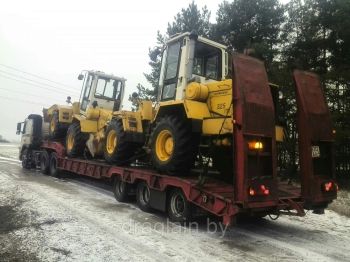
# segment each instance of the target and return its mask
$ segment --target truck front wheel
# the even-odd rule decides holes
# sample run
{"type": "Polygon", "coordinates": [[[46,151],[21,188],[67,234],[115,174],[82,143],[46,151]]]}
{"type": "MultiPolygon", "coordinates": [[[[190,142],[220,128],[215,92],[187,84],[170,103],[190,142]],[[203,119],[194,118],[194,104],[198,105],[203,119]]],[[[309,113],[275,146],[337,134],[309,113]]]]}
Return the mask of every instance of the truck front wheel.
{"type": "Polygon", "coordinates": [[[25,169],[29,169],[29,166],[27,162],[27,155],[26,157],[27,152],[25,149],[22,153],[21,157],[22,163],[22,167],[25,169]]]}

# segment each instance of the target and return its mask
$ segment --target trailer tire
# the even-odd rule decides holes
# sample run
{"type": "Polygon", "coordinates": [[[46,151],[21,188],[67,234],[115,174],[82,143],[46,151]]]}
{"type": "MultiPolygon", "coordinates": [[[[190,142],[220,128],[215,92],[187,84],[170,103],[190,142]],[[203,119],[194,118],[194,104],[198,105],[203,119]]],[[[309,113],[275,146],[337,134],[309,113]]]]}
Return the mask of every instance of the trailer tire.
{"type": "Polygon", "coordinates": [[[113,191],[115,198],[118,202],[128,202],[131,200],[131,196],[129,196],[129,194],[130,184],[123,181],[122,181],[120,176],[118,174],[116,177],[115,175],[113,186],[113,191]]]}
{"type": "Polygon", "coordinates": [[[47,175],[50,173],[50,158],[49,153],[45,150],[44,150],[41,155],[40,161],[40,165],[41,173],[47,175]]]}
{"type": "Polygon", "coordinates": [[[152,211],[152,209],[150,205],[150,201],[151,193],[150,189],[146,181],[142,181],[138,183],[136,191],[136,198],[138,206],[143,212],[148,212],[148,213],[152,211]]]}
{"type": "Polygon", "coordinates": [[[22,153],[21,157],[22,163],[22,168],[26,169],[30,169],[30,167],[27,162],[26,153],[27,155],[27,150],[24,150],[22,153]]]}
{"type": "Polygon", "coordinates": [[[84,151],[86,142],[83,137],[83,133],[81,132],[81,128],[79,124],[80,123],[72,123],[69,127],[67,132],[66,141],[66,150],[67,156],[71,158],[80,157],[84,155],[84,151]]]}
{"type": "Polygon", "coordinates": [[[69,127],[69,123],[65,123],[59,122],[59,110],[54,110],[51,116],[50,122],[49,133],[49,134],[52,139],[60,139],[65,137],[66,136],[68,127],[69,127]]]}
{"type": "Polygon", "coordinates": [[[167,207],[170,220],[177,223],[183,224],[187,222],[190,222],[192,218],[192,205],[187,199],[181,188],[174,188],[170,193],[168,199],[167,207]]]}
{"type": "Polygon", "coordinates": [[[167,173],[169,175],[188,175],[195,162],[198,150],[199,141],[196,135],[192,132],[191,122],[187,119],[177,115],[169,115],[171,116],[166,116],[160,120],[154,131],[151,144],[151,153],[153,164],[158,171],[167,173]]]}
{"type": "Polygon", "coordinates": [[[58,160],[57,153],[53,152],[52,154],[51,152],[50,161],[50,176],[57,178],[61,177],[60,176],[60,172],[57,166],[58,166],[58,160]]]}
{"type": "Polygon", "coordinates": [[[108,125],[105,136],[104,154],[104,158],[108,164],[116,164],[120,166],[127,165],[130,163],[130,159],[135,155],[136,145],[135,143],[131,142],[125,140],[126,136],[126,132],[125,132],[121,120],[112,120],[110,124],[108,125]]]}

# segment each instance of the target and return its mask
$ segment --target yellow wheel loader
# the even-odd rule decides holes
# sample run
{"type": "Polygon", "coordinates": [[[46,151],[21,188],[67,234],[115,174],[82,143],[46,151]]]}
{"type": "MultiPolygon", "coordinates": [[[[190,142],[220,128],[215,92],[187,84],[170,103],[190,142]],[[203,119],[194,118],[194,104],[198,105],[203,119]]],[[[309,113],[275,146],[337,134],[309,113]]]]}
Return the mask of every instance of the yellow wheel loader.
{"type": "Polygon", "coordinates": [[[107,125],[111,121],[113,112],[121,110],[124,93],[125,83],[126,79],[117,76],[109,75],[99,71],[85,71],[85,75],[80,74],[78,80],[84,80],[80,100],[80,102],[71,103],[69,96],[67,102],[72,105],[65,106],[61,105],[54,105],[48,109],[46,118],[50,123],[50,135],[52,139],[66,139],[66,148],[68,157],[79,157],[83,156],[85,147],[89,149],[89,153],[95,158],[99,157],[103,157],[104,137],[107,125]]]}
{"type": "MultiPolygon", "coordinates": [[[[232,177],[233,132],[232,79],[224,79],[228,73],[228,60],[227,47],[199,36],[194,32],[178,35],[169,39],[162,51],[156,50],[156,53],[162,53],[162,58],[157,103],[153,109],[150,101],[139,101],[139,112],[113,112],[112,121],[106,132],[105,158],[108,162],[123,163],[131,158],[135,149],[150,156],[152,164],[158,171],[172,175],[187,174],[194,165],[197,156],[211,158],[214,166],[222,173],[229,173],[232,177]]],[[[283,141],[283,128],[276,125],[276,141],[283,141]]],[[[252,150],[261,150],[264,145],[252,137],[252,150]]],[[[278,89],[276,85],[270,84],[270,90],[275,103],[276,94],[278,100],[278,89]]],[[[137,102],[137,94],[132,98],[137,102]]]]}

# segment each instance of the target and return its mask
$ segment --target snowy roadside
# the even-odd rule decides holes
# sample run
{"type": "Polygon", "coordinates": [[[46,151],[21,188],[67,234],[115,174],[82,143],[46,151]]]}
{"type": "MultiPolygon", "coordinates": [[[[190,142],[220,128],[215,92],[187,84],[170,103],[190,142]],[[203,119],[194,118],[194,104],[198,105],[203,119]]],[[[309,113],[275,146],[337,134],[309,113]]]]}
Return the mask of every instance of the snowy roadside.
{"type": "Polygon", "coordinates": [[[126,204],[117,203],[109,189],[98,188],[68,179],[60,180],[45,176],[32,170],[28,171],[21,168],[21,163],[18,159],[18,144],[9,144],[5,146],[0,145],[0,261],[171,261],[298,261],[302,260],[313,261],[350,261],[349,247],[350,243],[350,221],[348,217],[342,216],[330,210],[346,206],[350,210],[349,193],[340,190],[339,198],[326,210],[326,214],[319,216],[308,212],[305,218],[281,216],[276,222],[267,217],[256,223],[248,223],[227,228],[218,223],[205,220],[187,227],[181,227],[169,222],[166,215],[158,212],[151,214],[141,212],[134,203],[126,204]]]}

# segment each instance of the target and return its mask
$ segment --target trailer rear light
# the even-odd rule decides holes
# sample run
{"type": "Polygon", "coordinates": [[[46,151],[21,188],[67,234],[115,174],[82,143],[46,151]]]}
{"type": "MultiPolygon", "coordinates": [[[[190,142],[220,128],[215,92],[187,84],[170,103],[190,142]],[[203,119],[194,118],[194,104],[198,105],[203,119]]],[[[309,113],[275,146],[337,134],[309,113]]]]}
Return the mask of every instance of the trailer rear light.
{"type": "Polygon", "coordinates": [[[331,191],[338,190],[339,188],[337,183],[328,182],[323,184],[323,188],[322,188],[323,190],[329,192],[327,191],[331,191]]]}
{"type": "Polygon", "coordinates": [[[336,134],[336,130],[333,130],[333,134],[336,134]]]}
{"type": "Polygon", "coordinates": [[[263,144],[260,142],[250,142],[248,143],[249,149],[253,150],[251,149],[256,150],[262,150],[263,148],[263,144]]]}
{"type": "Polygon", "coordinates": [[[260,187],[253,189],[255,188],[250,188],[249,191],[249,193],[251,196],[256,195],[268,195],[270,193],[268,187],[267,187],[264,185],[260,185],[260,187]]]}

